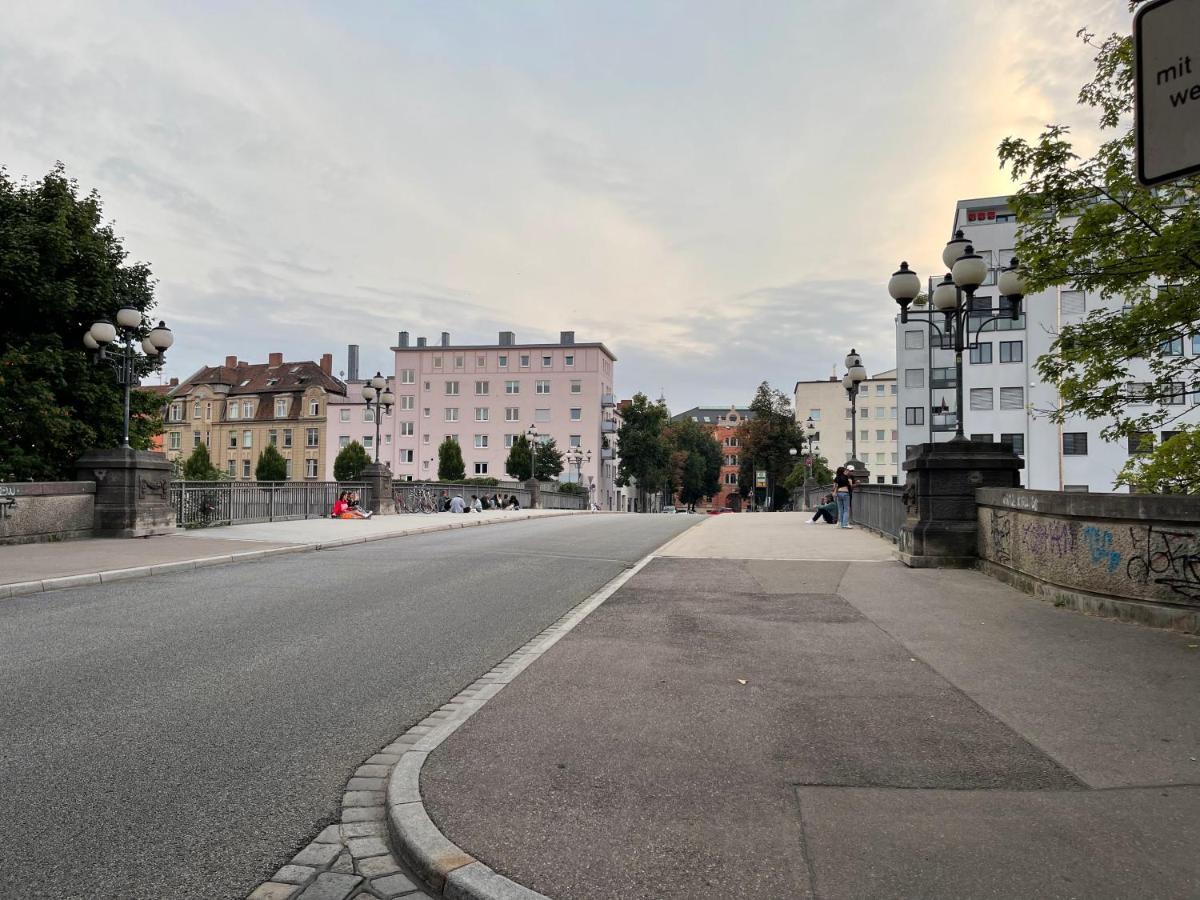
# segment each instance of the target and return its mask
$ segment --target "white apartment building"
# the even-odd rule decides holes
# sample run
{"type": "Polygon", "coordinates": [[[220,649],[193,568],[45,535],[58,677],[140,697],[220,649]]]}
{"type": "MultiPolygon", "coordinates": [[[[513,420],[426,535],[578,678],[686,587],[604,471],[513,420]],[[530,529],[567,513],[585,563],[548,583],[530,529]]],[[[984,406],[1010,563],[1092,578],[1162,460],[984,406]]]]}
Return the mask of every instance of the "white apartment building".
{"type": "MultiPolygon", "coordinates": [[[[856,400],[857,416],[857,451],[860,460],[867,465],[873,484],[894,484],[899,482],[898,433],[897,425],[898,397],[896,370],[892,369],[872,376],[860,384],[856,400]]],[[[794,389],[794,409],[797,422],[803,428],[810,416],[816,427],[815,448],[834,468],[851,459],[854,439],[851,428],[851,405],[840,377],[835,375],[826,380],[798,381],[794,389]]]]}
{"type": "MultiPolygon", "coordinates": [[[[1099,296],[1060,287],[1025,297],[1020,318],[988,322],[974,342],[975,329],[990,317],[983,313],[973,317],[969,337],[976,346],[963,354],[963,431],[968,438],[1008,443],[1026,460],[1021,483],[1030,489],[1103,492],[1116,491],[1115,478],[1137,447],[1103,440],[1099,434],[1112,421],[1077,419],[1058,425],[1048,415],[1060,402],[1054,385],[1043,383],[1035,368],[1037,358],[1047,353],[1061,325],[1076,322],[1105,302],[1099,296]]],[[[956,428],[954,351],[923,318],[900,324],[897,315],[896,346],[899,393],[899,447],[902,459],[915,444],[953,439],[956,428]]],[[[989,277],[976,293],[976,304],[981,308],[996,307],[998,273],[1013,258],[1017,224],[1004,196],[958,201],[950,233],[960,229],[989,266],[989,277]]],[[[1184,394],[1181,386],[1178,403],[1187,407],[1181,421],[1199,422],[1200,388],[1184,394]]],[[[1200,355],[1200,336],[1190,335],[1169,343],[1162,352],[1200,355]]],[[[940,271],[920,273],[928,282],[927,296],[944,273],[940,271]]],[[[1172,434],[1166,431],[1154,437],[1160,440],[1172,434]]]]}

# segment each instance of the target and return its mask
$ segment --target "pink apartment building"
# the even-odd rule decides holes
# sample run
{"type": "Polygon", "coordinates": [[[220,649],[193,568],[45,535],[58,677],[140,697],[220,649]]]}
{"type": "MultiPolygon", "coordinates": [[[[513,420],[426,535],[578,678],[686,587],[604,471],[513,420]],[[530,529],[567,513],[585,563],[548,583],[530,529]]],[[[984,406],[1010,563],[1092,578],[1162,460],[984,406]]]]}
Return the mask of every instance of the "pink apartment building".
{"type": "MultiPolygon", "coordinates": [[[[333,480],[333,468],[336,457],[340,450],[352,441],[357,441],[363,445],[371,459],[375,460],[375,416],[378,408],[374,404],[368,409],[362,397],[362,388],[364,381],[360,380],[346,382],[347,392],[345,396],[331,395],[327,403],[327,438],[325,446],[324,478],[333,480]]],[[[388,464],[395,473],[399,460],[395,435],[397,428],[395,424],[397,407],[393,406],[380,422],[379,462],[388,464]]]]}
{"type": "MultiPolygon", "coordinates": [[[[553,438],[562,452],[576,446],[592,456],[578,471],[573,465],[565,468],[560,480],[580,480],[602,508],[611,508],[616,500],[614,460],[615,432],[613,385],[615,356],[601,343],[576,343],[573,332],[563,331],[558,343],[517,344],[513,332],[500,332],[497,344],[450,344],[450,334],[444,331],[437,346],[420,337],[411,345],[408,332],[400,332],[395,352],[393,387],[397,400],[391,416],[383,420],[384,429],[391,423],[393,445],[382,444],[381,462],[392,449],[392,469],[397,479],[436,479],[438,447],[444,438],[452,435],[461,446],[467,476],[487,476],[510,481],[504,466],[514,438],[534,427],[540,436],[553,438]]],[[[365,435],[368,422],[361,422],[361,393],[352,385],[345,403],[352,408],[351,421],[365,435]]],[[[340,408],[330,405],[331,450],[335,454],[342,424],[340,408]]]]}

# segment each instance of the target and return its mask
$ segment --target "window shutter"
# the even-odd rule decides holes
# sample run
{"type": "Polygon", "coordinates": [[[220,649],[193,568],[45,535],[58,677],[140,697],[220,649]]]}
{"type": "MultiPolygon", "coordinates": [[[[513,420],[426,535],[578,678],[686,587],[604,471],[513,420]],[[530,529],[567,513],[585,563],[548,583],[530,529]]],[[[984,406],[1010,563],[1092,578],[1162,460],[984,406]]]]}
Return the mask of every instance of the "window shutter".
{"type": "Polygon", "coordinates": [[[1017,410],[1022,409],[1024,405],[1023,392],[1023,387],[1002,387],[1000,390],[1000,410],[1017,410]]]}

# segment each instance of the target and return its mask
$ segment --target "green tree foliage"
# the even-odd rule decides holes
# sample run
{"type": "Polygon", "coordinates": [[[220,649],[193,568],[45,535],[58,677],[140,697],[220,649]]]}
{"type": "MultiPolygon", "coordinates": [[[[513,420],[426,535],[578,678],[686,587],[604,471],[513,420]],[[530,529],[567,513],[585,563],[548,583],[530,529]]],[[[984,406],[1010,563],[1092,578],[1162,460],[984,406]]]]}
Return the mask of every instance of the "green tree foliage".
{"type": "Polygon", "coordinates": [[[210,481],[219,479],[219,472],[213,465],[205,443],[199,443],[185,461],[182,468],[182,475],[185,480],[196,481],[210,481]]]}
{"type": "Polygon", "coordinates": [[[787,395],[763,381],[749,407],[754,415],[741,428],[741,453],[739,463],[739,493],[744,497],[749,495],[754,488],[754,470],[767,470],[768,481],[776,495],[774,507],[778,506],[780,489],[785,489],[784,483],[795,465],[789,450],[802,447],[802,433],[793,416],[791,402],[787,395]]]}
{"type": "MultiPolygon", "coordinates": [[[[126,263],[127,252],[109,224],[104,224],[100,198],[94,191],[83,197],[60,163],[38,182],[15,182],[0,167],[0,322],[0,459],[0,480],[60,479],[73,477],[74,460],[87,448],[119,446],[122,432],[123,396],[108,365],[93,365],[81,342],[84,333],[97,318],[113,319],[117,309],[126,304],[147,312],[154,308],[153,282],[148,265],[126,263]]],[[[134,390],[131,400],[131,444],[137,449],[148,449],[151,437],[160,431],[160,397],[134,390]]],[[[144,357],[138,364],[138,376],[146,376],[153,368],[144,357]]]]}
{"type": "Polygon", "coordinates": [[[1165,493],[1196,494],[1200,492],[1200,428],[1191,427],[1183,430],[1167,439],[1150,454],[1139,454],[1131,457],[1118,477],[1118,483],[1129,487],[1131,491],[1138,493],[1165,493]]]}
{"type": "Polygon", "coordinates": [[[349,481],[356,481],[360,478],[365,467],[370,464],[370,458],[362,444],[356,441],[352,441],[341,449],[335,459],[333,472],[335,480],[340,482],[349,481]]]}
{"type": "Polygon", "coordinates": [[[529,442],[525,435],[518,435],[514,441],[507,458],[505,466],[507,475],[519,481],[527,481],[532,475],[532,468],[529,442]]]}
{"type": "Polygon", "coordinates": [[[620,454],[617,483],[623,486],[635,481],[640,497],[639,509],[646,510],[646,494],[660,490],[669,484],[671,459],[670,449],[663,433],[669,414],[664,404],[651,402],[645,394],[639,392],[632,397],[632,402],[622,410],[622,423],[618,431],[618,443],[620,454]]]}
{"type": "Polygon", "coordinates": [[[670,450],[670,478],[672,492],[682,504],[691,505],[713,496],[720,491],[720,471],[723,460],[722,448],[709,429],[689,418],[671,423],[665,427],[665,439],[670,450]]]}
{"type": "Polygon", "coordinates": [[[256,464],[255,477],[257,481],[287,481],[286,461],[273,444],[268,444],[260,454],[256,464]]]}
{"type": "MultiPolygon", "coordinates": [[[[1050,125],[1033,141],[1009,137],[999,147],[1000,161],[1024,184],[1010,201],[1019,221],[1017,254],[1027,269],[1030,293],[1061,286],[1124,301],[1124,309],[1095,309],[1081,322],[1062,325],[1049,352],[1035,363],[1040,376],[1056,385],[1061,399],[1051,418],[1063,422],[1075,417],[1116,419],[1101,434],[1110,441],[1153,430],[1189,408],[1168,402],[1200,381],[1200,357],[1168,353],[1200,329],[1200,176],[1190,176],[1146,191],[1135,179],[1135,134],[1132,124],[1134,64],[1131,36],[1114,34],[1099,42],[1094,35],[1081,31],[1081,38],[1096,49],[1094,79],[1081,89],[1078,103],[1095,111],[1103,139],[1095,153],[1086,159],[1076,152],[1067,125],[1050,125]]],[[[1184,441],[1170,451],[1174,455],[1196,444],[1184,441]]],[[[1193,468],[1200,467],[1199,455],[1192,460],[1193,468]]],[[[1154,454],[1168,452],[1164,443],[1154,454]]]]}
{"type": "MultiPolygon", "coordinates": [[[[813,455],[813,480],[815,485],[830,485],[834,479],[834,474],[825,458],[817,453],[813,455]]],[[[783,486],[793,493],[802,489],[807,475],[807,467],[803,461],[803,453],[797,458],[801,459],[783,481],[783,486]]]]}
{"type": "Polygon", "coordinates": [[[557,489],[560,493],[577,494],[582,495],[588,493],[587,488],[581,484],[574,482],[563,482],[558,485],[557,489]]]}
{"type": "Polygon", "coordinates": [[[556,479],[563,470],[564,466],[563,453],[559,451],[553,437],[538,443],[535,452],[535,462],[536,476],[539,481],[550,481],[556,479]]]}
{"type": "Polygon", "coordinates": [[[459,481],[465,477],[465,467],[460,447],[457,441],[447,436],[439,446],[438,451],[438,477],[440,481],[459,481]]]}

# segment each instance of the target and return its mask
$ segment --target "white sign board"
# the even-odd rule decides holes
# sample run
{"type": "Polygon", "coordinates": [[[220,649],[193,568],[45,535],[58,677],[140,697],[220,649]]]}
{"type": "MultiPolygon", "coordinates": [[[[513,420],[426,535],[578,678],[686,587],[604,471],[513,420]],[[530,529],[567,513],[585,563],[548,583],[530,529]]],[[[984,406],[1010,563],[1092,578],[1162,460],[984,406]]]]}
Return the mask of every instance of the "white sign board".
{"type": "Polygon", "coordinates": [[[1200,171],[1200,0],[1154,0],[1139,9],[1134,20],[1136,136],[1137,142],[1137,178],[1144,185],[1154,185],[1200,171]]]}

